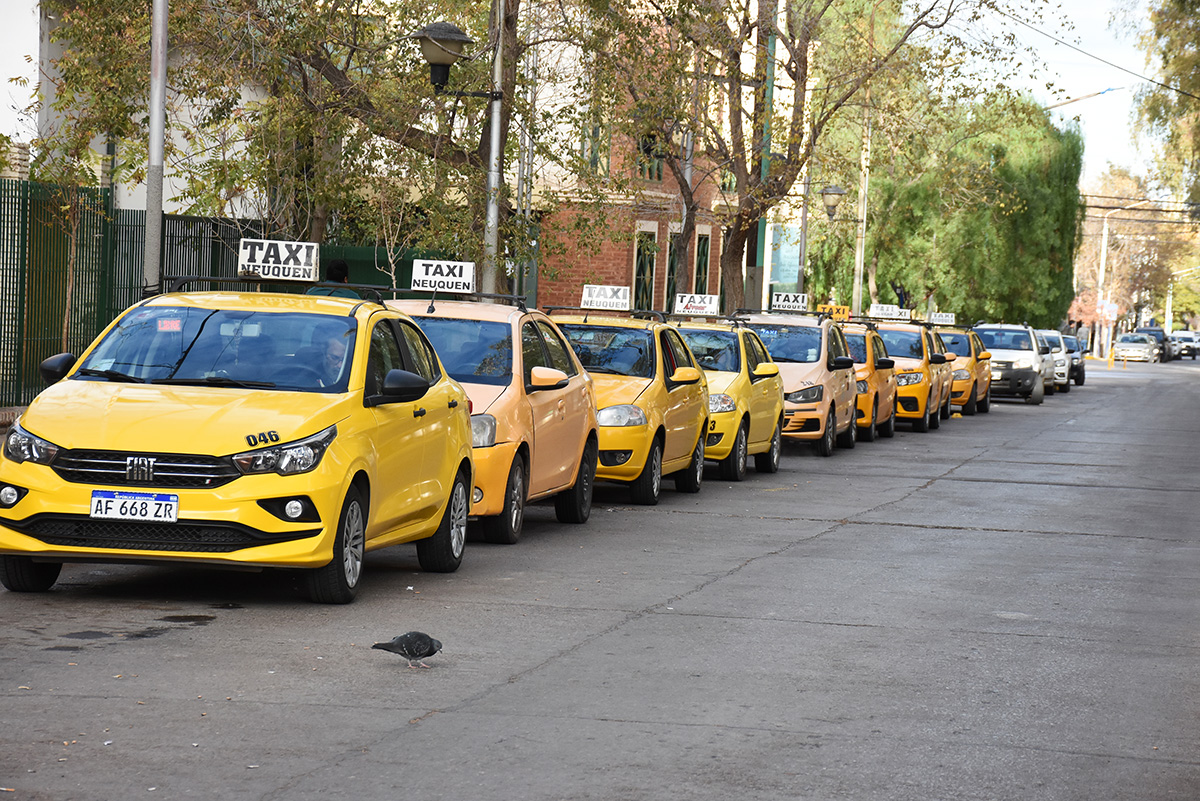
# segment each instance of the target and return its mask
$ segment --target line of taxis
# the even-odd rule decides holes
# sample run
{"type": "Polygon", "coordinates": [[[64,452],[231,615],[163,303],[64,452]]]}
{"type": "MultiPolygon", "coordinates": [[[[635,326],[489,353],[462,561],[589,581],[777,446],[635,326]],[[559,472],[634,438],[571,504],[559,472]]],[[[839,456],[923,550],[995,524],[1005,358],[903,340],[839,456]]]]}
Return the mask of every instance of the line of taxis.
{"type": "Polygon", "coordinates": [[[0,582],[11,592],[42,592],[54,586],[64,562],[187,563],[246,569],[297,568],[313,602],[348,603],[358,594],[366,551],[414,542],[422,569],[450,573],[461,565],[471,518],[489,543],[517,543],[528,503],[547,501],[563,524],[588,521],[595,481],[623,483],[635,504],[656,504],[667,477],[679,492],[699,493],[709,462],[723,481],[742,481],[752,456],[757,472],[778,472],[784,439],[812,443],[822,455],[894,434],[899,420],[922,432],[937,428],[957,407],[965,414],[989,411],[990,355],[969,329],[872,319],[836,322],[828,315],[743,310],[729,318],[666,317],[658,312],[612,312],[570,308],[530,309],[520,301],[395,300],[273,293],[174,291],[142,301],[119,316],[80,357],[61,353],[41,365],[48,384],[6,435],[0,461],[0,582]]]}

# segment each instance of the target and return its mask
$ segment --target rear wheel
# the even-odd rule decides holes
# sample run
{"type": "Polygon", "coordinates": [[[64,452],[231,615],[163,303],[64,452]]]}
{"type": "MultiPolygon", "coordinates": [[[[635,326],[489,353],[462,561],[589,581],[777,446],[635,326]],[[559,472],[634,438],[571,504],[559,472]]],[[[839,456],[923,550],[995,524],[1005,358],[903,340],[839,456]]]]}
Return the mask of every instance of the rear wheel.
{"type": "Polygon", "coordinates": [[[656,437],[653,441],[643,470],[631,485],[632,500],[636,503],[642,505],[657,505],[661,489],[662,471],[662,442],[656,437]]]}
{"type": "Polygon", "coordinates": [[[990,384],[988,388],[985,392],[983,398],[978,401],[978,410],[982,413],[990,413],[990,384]]]}
{"type": "Polygon", "coordinates": [[[836,446],[835,431],[836,420],[832,407],[827,416],[824,433],[822,437],[817,444],[817,451],[822,456],[832,456],[836,446]]]}
{"type": "Polygon", "coordinates": [[[705,432],[707,426],[703,424],[691,460],[686,468],[675,475],[674,480],[677,492],[696,493],[700,490],[703,478],[704,464],[705,432]]]}
{"type": "Polygon", "coordinates": [[[852,411],[850,421],[845,431],[841,434],[837,436],[837,443],[838,447],[846,449],[853,449],[857,441],[857,424],[853,417],[852,411]]]}
{"type": "Polygon", "coordinates": [[[355,487],[351,487],[344,502],[340,517],[331,561],[323,567],[310,570],[306,574],[308,596],[313,602],[331,604],[346,604],[354,600],[361,574],[365,548],[365,535],[367,514],[360,491],[355,487]]]}
{"type": "Polygon", "coordinates": [[[742,481],[746,475],[748,440],[747,423],[743,422],[739,427],[731,452],[727,457],[719,462],[719,473],[721,478],[730,481],[742,481]]]}
{"type": "Polygon", "coordinates": [[[932,426],[930,410],[932,402],[932,395],[926,399],[923,416],[912,421],[912,427],[915,432],[928,432],[932,426]]]}
{"type": "Polygon", "coordinates": [[[755,455],[755,467],[757,472],[774,474],[779,471],[781,452],[781,431],[782,423],[777,423],[768,452],[755,455]]]}
{"type": "Polygon", "coordinates": [[[597,467],[598,445],[594,439],[589,439],[585,446],[575,484],[570,489],[562,491],[555,496],[555,510],[558,521],[564,523],[582,524],[588,520],[591,511],[595,475],[597,467]]]}
{"type": "Polygon", "coordinates": [[[976,414],[978,405],[977,396],[977,384],[972,384],[967,395],[967,399],[962,408],[962,413],[967,416],[972,416],[976,414]]]}
{"type": "MultiPolygon", "coordinates": [[[[941,424],[941,404],[929,410],[929,429],[934,430],[939,429],[941,424]]],[[[932,397],[931,397],[928,405],[932,405],[932,397]]]]}
{"type": "Polygon", "coordinates": [[[878,431],[879,435],[886,438],[894,438],[897,413],[896,408],[896,401],[893,397],[892,411],[889,419],[878,427],[878,431]]]}
{"type": "Polygon", "coordinates": [[[867,442],[871,442],[875,441],[877,433],[876,421],[878,410],[878,398],[874,398],[869,420],[869,424],[858,432],[858,437],[867,442]]]}
{"type": "Polygon", "coordinates": [[[48,591],[59,578],[63,563],[53,562],[35,562],[31,557],[19,556],[2,556],[0,560],[0,582],[8,591],[30,593],[48,591]]]}
{"type": "Polygon", "coordinates": [[[513,460],[506,483],[503,509],[499,515],[482,518],[484,537],[487,542],[499,544],[515,544],[520,539],[523,523],[523,517],[526,499],[526,473],[523,459],[518,454],[513,460]]]}
{"type": "Polygon", "coordinates": [[[939,411],[939,415],[940,419],[945,420],[950,419],[952,411],[951,406],[951,397],[949,391],[945,398],[943,405],[939,411]]]}
{"type": "Polygon", "coordinates": [[[449,573],[455,571],[461,563],[464,551],[469,508],[467,482],[464,473],[460,470],[455,477],[443,519],[433,536],[416,542],[418,559],[421,569],[429,572],[449,573]]]}

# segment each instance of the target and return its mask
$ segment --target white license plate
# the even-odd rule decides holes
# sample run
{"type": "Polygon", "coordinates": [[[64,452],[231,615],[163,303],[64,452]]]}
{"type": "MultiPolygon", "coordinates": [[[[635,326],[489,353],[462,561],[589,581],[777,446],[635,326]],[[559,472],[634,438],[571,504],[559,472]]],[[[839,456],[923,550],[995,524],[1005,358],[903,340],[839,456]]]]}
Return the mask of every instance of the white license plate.
{"type": "Polygon", "coordinates": [[[991,375],[992,380],[1000,380],[1002,379],[1002,375],[1001,373],[993,372],[991,375]]]}
{"type": "Polygon", "coordinates": [[[178,494],[93,490],[91,500],[90,517],[94,518],[152,522],[177,522],[178,506],[178,494]]]}

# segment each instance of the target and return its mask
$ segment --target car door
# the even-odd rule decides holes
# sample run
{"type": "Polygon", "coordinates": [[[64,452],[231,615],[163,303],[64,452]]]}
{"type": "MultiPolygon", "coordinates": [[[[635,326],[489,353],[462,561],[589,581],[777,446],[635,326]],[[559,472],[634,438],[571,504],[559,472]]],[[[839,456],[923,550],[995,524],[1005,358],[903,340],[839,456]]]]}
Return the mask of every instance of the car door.
{"type": "Polygon", "coordinates": [[[880,418],[885,419],[891,416],[892,410],[895,404],[897,386],[896,384],[895,369],[878,367],[878,360],[882,358],[890,358],[887,353],[886,346],[881,337],[876,334],[871,334],[869,338],[871,342],[871,357],[875,366],[873,367],[877,380],[880,418]]]}
{"type": "MultiPolygon", "coordinates": [[[[588,408],[592,402],[588,393],[586,376],[575,364],[568,347],[554,329],[542,319],[533,322],[542,341],[548,361],[547,365],[568,375],[568,383],[564,388],[539,390],[533,393],[548,405],[553,402],[553,416],[534,431],[534,449],[537,453],[538,468],[531,470],[530,489],[533,494],[561,488],[569,482],[579,461],[589,428],[588,408]]],[[[532,324],[526,321],[522,327],[532,324]]]]}
{"type": "Polygon", "coordinates": [[[981,358],[982,355],[987,352],[982,342],[974,332],[969,332],[969,339],[975,359],[975,374],[977,386],[981,388],[986,388],[990,386],[991,375],[990,358],[981,358]]]}
{"type": "Polygon", "coordinates": [[[742,337],[744,346],[745,358],[751,388],[750,397],[750,430],[749,441],[751,445],[767,442],[773,436],[782,406],[782,382],[778,375],[767,377],[754,377],[754,370],[760,365],[771,361],[764,346],[752,331],[745,330],[742,337]]]}
{"type": "Polygon", "coordinates": [[[856,418],[856,402],[857,386],[855,370],[853,367],[841,370],[832,370],[832,365],[835,358],[850,357],[850,351],[840,327],[830,325],[827,332],[827,362],[830,366],[835,397],[835,412],[838,421],[849,421],[852,426],[856,418]]]}
{"type": "Polygon", "coordinates": [[[696,367],[690,351],[676,332],[670,329],[660,329],[660,344],[663,355],[664,377],[667,387],[668,403],[665,416],[666,436],[667,441],[664,450],[664,462],[685,458],[690,455],[699,435],[699,427],[703,425],[706,415],[706,400],[702,382],[676,385],[670,382],[670,376],[680,367],[696,367]]]}
{"type": "MultiPolygon", "coordinates": [[[[554,444],[564,432],[565,397],[563,389],[550,389],[536,390],[531,387],[532,371],[535,367],[553,368],[543,337],[533,319],[525,318],[520,328],[522,361],[521,370],[523,388],[531,413],[531,433],[529,489],[531,495],[540,493],[553,486],[556,476],[559,472],[561,460],[556,452],[561,447],[554,444]]],[[[567,443],[562,443],[562,448],[567,447],[567,443]]]]}
{"type": "Polygon", "coordinates": [[[423,471],[419,483],[419,503],[426,518],[436,514],[448,498],[458,466],[458,452],[448,446],[457,440],[452,436],[455,416],[462,414],[460,404],[465,403],[460,390],[442,373],[433,347],[416,325],[406,320],[398,319],[394,321],[405,351],[405,368],[427,380],[431,386],[425,396],[416,402],[412,417],[423,440],[423,471]]]}

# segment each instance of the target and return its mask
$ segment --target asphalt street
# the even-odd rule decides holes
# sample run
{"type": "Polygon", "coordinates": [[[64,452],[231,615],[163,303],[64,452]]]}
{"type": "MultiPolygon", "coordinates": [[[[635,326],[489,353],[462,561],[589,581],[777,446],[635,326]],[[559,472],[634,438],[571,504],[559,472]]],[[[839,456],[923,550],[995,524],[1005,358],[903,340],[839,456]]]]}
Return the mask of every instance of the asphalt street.
{"type": "Polygon", "coordinates": [[[1200,798],[1200,529],[1195,523],[1200,490],[1200,362],[1106,369],[1092,362],[1086,384],[1035,407],[998,401],[990,414],[949,420],[936,432],[899,434],[821,459],[806,447],[786,447],[781,472],[730,485],[710,470],[699,496],[666,491],[657,508],[632,507],[623,488],[601,487],[588,525],[560,526],[548,505],[529,510],[524,538],[515,547],[471,543],[458,574],[423,574],[410,546],[369,554],[359,601],[341,608],[301,601],[295,575],[166,567],[69,565],[50,594],[0,593],[0,799],[450,799],[455,801],[729,799],[1161,801],[1200,798]],[[414,628],[430,633],[446,646],[422,670],[370,645],[414,628]]]}

